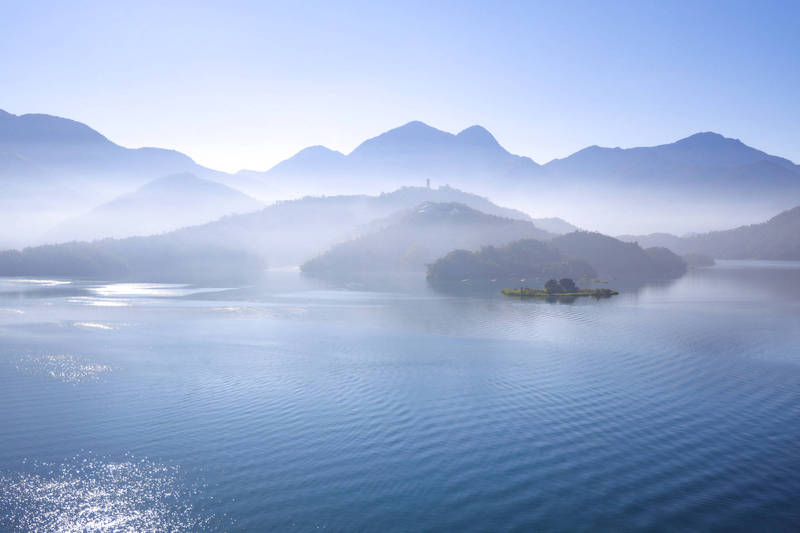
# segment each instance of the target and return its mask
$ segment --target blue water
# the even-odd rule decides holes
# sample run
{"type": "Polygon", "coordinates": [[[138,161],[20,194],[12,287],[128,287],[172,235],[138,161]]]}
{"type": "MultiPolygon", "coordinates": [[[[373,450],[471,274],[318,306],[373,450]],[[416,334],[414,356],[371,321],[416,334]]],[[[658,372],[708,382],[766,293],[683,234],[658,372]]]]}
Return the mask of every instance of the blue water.
{"type": "Polygon", "coordinates": [[[725,262],[715,267],[695,270],[677,281],[631,289],[612,299],[564,304],[437,292],[418,282],[402,288],[343,290],[306,280],[293,272],[275,272],[261,287],[208,289],[167,285],[127,285],[64,280],[0,280],[0,530],[77,531],[317,530],[404,531],[798,531],[800,520],[800,263],[725,262]]]}

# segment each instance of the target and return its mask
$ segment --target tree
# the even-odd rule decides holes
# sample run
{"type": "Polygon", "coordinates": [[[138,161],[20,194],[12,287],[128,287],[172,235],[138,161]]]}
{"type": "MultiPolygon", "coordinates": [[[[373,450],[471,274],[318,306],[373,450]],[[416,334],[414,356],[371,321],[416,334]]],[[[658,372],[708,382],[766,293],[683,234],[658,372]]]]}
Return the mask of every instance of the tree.
{"type": "Polygon", "coordinates": [[[563,292],[570,293],[574,293],[578,291],[578,288],[572,278],[562,278],[559,282],[559,284],[563,290],[563,292]]]}
{"type": "Polygon", "coordinates": [[[546,282],[545,286],[545,290],[549,293],[559,293],[564,292],[561,286],[558,281],[554,279],[551,279],[546,282]]]}

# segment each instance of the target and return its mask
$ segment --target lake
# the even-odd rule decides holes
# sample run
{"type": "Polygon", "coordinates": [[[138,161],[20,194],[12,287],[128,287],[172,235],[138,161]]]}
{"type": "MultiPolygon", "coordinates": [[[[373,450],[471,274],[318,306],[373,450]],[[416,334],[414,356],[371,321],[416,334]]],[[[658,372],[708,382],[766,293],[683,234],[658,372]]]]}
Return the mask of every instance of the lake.
{"type": "Polygon", "coordinates": [[[678,280],[629,289],[608,300],[582,299],[570,304],[479,295],[454,295],[430,289],[421,281],[401,290],[340,289],[302,278],[296,271],[270,272],[262,286],[241,288],[0,278],[0,529],[49,531],[140,530],[581,531],[798,531],[800,523],[800,262],[736,262],[695,270],[678,280]]]}

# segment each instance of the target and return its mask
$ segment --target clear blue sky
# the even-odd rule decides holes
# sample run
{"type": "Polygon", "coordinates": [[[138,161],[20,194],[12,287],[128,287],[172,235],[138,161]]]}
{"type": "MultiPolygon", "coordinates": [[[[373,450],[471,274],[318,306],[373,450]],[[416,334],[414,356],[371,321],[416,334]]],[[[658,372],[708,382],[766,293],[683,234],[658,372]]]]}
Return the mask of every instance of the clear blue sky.
{"type": "Polygon", "coordinates": [[[487,127],[508,150],[545,162],[592,144],[623,147],[667,143],[697,131],[713,130],[800,163],[800,1],[524,2],[363,2],[79,2],[5,2],[0,15],[0,108],[16,114],[40,112],[66,116],[88,123],[118,143],[133,147],[146,145],[177,148],[206,165],[227,170],[243,168],[265,169],[309,144],[322,144],[348,153],[363,139],[414,119],[454,132],[476,123],[487,127]]]}

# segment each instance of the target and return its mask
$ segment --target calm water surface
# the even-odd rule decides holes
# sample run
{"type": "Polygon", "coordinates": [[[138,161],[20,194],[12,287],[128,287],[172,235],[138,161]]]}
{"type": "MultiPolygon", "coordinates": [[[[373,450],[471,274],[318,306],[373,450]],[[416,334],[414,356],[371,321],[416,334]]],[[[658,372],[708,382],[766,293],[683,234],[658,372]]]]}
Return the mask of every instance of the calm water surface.
{"type": "Polygon", "coordinates": [[[435,292],[419,282],[402,290],[333,289],[304,279],[294,272],[276,272],[260,287],[240,289],[0,278],[0,529],[14,531],[181,530],[550,531],[800,530],[800,263],[728,262],[698,270],[674,282],[629,290],[614,299],[563,304],[435,292]]]}

